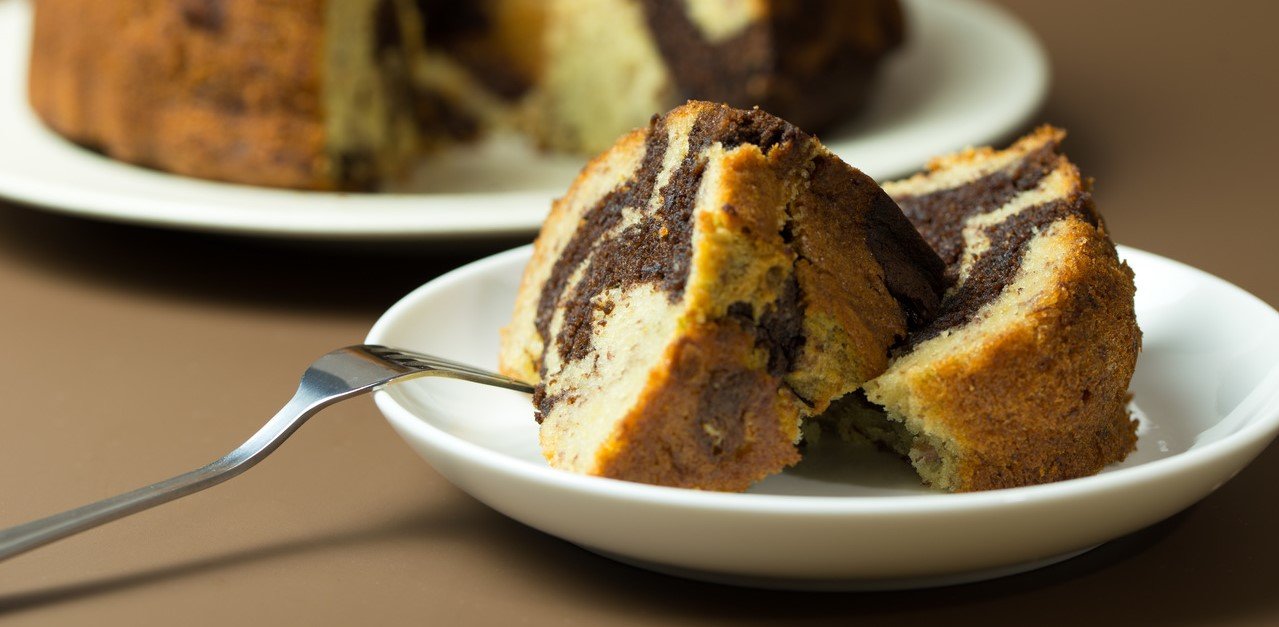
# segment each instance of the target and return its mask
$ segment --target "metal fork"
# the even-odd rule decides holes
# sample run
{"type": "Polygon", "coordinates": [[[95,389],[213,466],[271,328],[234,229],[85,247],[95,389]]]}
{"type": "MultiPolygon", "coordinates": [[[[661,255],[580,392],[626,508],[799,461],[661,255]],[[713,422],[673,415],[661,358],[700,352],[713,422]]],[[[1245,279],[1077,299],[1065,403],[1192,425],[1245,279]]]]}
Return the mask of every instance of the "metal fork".
{"type": "Polygon", "coordinates": [[[0,561],[60,539],[208,488],[243,473],[275,450],[312,415],[333,403],[371,391],[392,382],[422,376],[443,376],[530,393],[533,389],[522,382],[476,368],[437,357],[376,345],[358,345],[335,350],[315,360],[305,372],[293,398],[255,434],[232,452],[205,466],[154,484],[41,519],[0,531],[0,561]]]}

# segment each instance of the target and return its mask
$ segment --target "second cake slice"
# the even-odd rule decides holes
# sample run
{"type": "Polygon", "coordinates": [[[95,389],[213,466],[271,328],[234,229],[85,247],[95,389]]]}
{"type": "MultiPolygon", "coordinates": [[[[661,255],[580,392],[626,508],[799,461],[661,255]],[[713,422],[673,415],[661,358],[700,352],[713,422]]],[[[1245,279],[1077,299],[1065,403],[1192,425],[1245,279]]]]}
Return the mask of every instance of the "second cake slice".
{"type": "Polygon", "coordinates": [[[870,178],[839,160],[810,135],[767,113],[692,101],[634,132],[588,165],[546,220],[520,288],[513,322],[504,331],[500,366],[506,373],[538,384],[535,400],[543,452],[552,466],[589,474],[680,487],[738,490],[797,461],[799,422],[886,369],[889,348],[934,315],[942,288],[942,263],[889,198],[870,178]]]}

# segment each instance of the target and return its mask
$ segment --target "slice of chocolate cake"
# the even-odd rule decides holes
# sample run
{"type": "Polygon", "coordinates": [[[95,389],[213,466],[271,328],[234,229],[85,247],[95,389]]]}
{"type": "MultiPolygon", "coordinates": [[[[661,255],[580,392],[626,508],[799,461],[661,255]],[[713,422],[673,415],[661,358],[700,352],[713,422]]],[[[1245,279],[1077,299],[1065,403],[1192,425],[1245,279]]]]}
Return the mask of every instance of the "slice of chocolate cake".
{"type": "Polygon", "coordinates": [[[1093,205],[1088,183],[1057,148],[1065,133],[1045,126],[1005,150],[970,150],[934,160],[928,172],[884,186],[946,263],[949,287],[936,320],[912,332],[906,345],[898,349],[888,371],[864,384],[865,397],[888,412],[867,411],[860,394],[838,402],[825,419],[845,422],[842,431],[857,431],[908,456],[926,483],[950,491],[971,491],[1036,484],[1090,475],[1134,450],[1136,424],[1126,410],[1127,392],[1142,338],[1135,320],[1133,272],[1120,260],[1093,205]]]}
{"type": "Polygon", "coordinates": [[[543,452],[552,466],[589,474],[665,485],[735,491],[798,461],[799,422],[886,369],[889,348],[932,319],[942,289],[942,263],[879,186],[794,126],[761,111],[691,101],[630,134],[589,164],[555,205],[538,238],[520,288],[513,321],[503,332],[501,368],[507,374],[538,384],[535,400],[543,452]]]}

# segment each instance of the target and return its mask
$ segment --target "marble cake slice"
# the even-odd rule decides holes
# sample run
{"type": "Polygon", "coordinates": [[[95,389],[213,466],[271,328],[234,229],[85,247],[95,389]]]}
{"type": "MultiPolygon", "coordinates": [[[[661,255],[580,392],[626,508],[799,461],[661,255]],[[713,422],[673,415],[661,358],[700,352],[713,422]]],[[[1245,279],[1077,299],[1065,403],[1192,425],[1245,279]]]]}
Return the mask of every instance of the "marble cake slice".
{"type": "Polygon", "coordinates": [[[518,295],[513,321],[503,332],[500,366],[505,373],[538,384],[534,400],[543,451],[551,466],[604,477],[703,489],[738,490],[799,460],[799,422],[886,369],[890,348],[933,319],[942,288],[942,263],[874,180],[839,160],[812,137],[769,113],[691,101],[627,136],[589,164],[554,207],[537,240],[518,295]]]}
{"type": "Polygon", "coordinates": [[[949,286],[936,320],[912,333],[885,373],[865,383],[865,397],[887,411],[869,411],[856,396],[838,403],[828,415],[855,423],[853,428],[907,455],[925,482],[944,490],[969,491],[1030,485],[1089,475],[1125,458],[1136,446],[1136,424],[1127,411],[1127,391],[1142,342],[1135,318],[1133,273],[1119,258],[1093,203],[1088,183],[1058,148],[1064,132],[1044,126],[1005,150],[976,149],[933,160],[928,172],[884,186],[947,264],[949,286]]]}

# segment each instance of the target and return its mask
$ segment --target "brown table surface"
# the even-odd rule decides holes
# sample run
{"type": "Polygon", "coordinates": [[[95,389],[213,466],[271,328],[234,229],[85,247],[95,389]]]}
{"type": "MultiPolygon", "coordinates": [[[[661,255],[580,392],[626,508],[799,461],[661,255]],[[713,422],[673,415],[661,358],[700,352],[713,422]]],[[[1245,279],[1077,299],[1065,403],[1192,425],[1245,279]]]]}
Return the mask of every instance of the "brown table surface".
{"type": "MultiPolygon", "coordinates": [[[[997,581],[935,590],[872,594],[812,594],[753,591],[678,580],[617,564],[504,518],[448,484],[398,439],[366,397],[328,409],[258,468],[230,483],[0,564],[0,620],[13,624],[183,624],[284,623],[593,624],[790,623],[984,624],[1030,620],[1043,623],[1279,624],[1279,510],[1271,487],[1279,472],[1279,450],[1273,447],[1214,495],[1174,518],[1057,566],[997,581]]],[[[444,255],[423,244],[415,255],[159,231],[80,220],[0,203],[0,528],[169,477],[219,456],[257,428],[290,395],[303,365],[330,348],[359,341],[381,311],[414,286],[503,245],[444,255]]],[[[1238,284],[1272,303],[1279,302],[1274,235],[1279,216],[1273,197],[1276,135],[1276,3],[1006,1],[1042,37],[1054,64],[1053,92],[1040,118],[1070,129],[1067,151],[1096,182],[1096,199],[1118,241],[1188,262],[1238,284]]]]}

